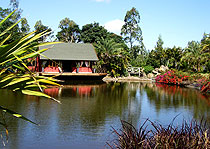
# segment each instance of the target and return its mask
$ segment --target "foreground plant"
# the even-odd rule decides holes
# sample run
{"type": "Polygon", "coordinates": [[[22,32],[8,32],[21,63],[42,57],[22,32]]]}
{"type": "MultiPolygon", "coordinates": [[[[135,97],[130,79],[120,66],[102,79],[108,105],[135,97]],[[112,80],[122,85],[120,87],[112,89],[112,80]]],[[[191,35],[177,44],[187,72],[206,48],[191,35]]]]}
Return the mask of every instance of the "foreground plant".
{"type": "Polygon", "coordinates": [[[197,121],[193,120],[189,123],[185,122],[184,120],[181,126],[174,126],[173,123],[169,124],[168,126],[164,126],[158,123],[152,122],[147,119],[141,126],[139,130],[138,130],[131,124],[127,122],[123,121],[122,122],[122,127],[123,128],[118,131],[115,129],[113,129],[114,134],[116,134],[117,139],[108,144],[110,148],[126,149],[137,148],[155,148],[166,149],[171,148],[176,149],[174,148],[180,149],[178,148],[195,149],[205,149],[210,148],[210,132],[209,128],[206,124],[206,123],[201,121],[199,124],[197,121]],[[147,126],[144,125],[147,123],[153,127],[151,130],[147,130],[147,126]]]}
{"type": "MultiPolygon", "coordinates": [[[[5,37],[0,43],[0,89],[9,89],[13,91],[19,91],[27,95],[42,96],[53,100],[59,103],[61,102],[53,98],[48,95],[43,93],[43,89],[46,88],[46,84],[54,85],[59,86],[59,84],[55,83],[56,79],[49,77],[38,76],[30,71],[25,62],[27,59],[38,56],[38,55],[47,50],[48,49],[38,50],[38,47],[53,43],[38,43],[36,40],[50,33],[47,31],[37,34],[35,34],[35,31],[28,34],[24,37],[13,42],[9,44],[5,44],[7,40],[9,40],[11,36],[8,32],[10,30],[21,21],[19,21],[4,31],[0,33],[0,37],[5,37]]],[[[8,113],[15,117],[28,121],[34,124],[36,124],[20,114],[17,113],[0,105],[0,111],[3,113],[8,113]]],[[[0,27],[3,26],[4,22],[16,11],[14,11],[0,22],[0,27]]],[[[0,125],[4,126],[6,130],[6,134],[8,134],[7,126],[4,118],[0,123],[0,125]]]]}
{"type": "Polygon", "coordinates": [[[113,128],[114,135],[115,133],[117,137],[117,139],[112,141],[111,143],[106,143],[112,148],[129,149],[133,149],[141,147],[141,148],[144,147],[144,148],[147,147],[147,138],[149,131],[146,130],[146,126],[145,128],[144,126],[147,121],[147,119],[141,126],[138,131],[132,124],[131,124],[125,121],[121,121],[122,127],[123,128],[118,131],[117,130],[113,128]]]}

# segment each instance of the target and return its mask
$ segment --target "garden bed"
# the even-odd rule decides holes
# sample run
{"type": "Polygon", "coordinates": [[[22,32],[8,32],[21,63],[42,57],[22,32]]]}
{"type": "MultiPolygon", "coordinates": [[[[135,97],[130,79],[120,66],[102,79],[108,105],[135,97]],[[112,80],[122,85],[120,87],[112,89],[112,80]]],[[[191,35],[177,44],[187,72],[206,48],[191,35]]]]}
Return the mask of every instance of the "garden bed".
{"type": "Polygon", "coordinates": [[[201,90],[201,92],[205,93],[209,93],[210,91],[210,76],[208,75],[195,74],[191,75],[187,75],[187,73],[181,72],[169,71],[161,75],[158,75],[155,80],[156,80],[157,83],[162,83],[172,85],[176,85],[183,86],[187,87],[194,88],[201,90]]]}

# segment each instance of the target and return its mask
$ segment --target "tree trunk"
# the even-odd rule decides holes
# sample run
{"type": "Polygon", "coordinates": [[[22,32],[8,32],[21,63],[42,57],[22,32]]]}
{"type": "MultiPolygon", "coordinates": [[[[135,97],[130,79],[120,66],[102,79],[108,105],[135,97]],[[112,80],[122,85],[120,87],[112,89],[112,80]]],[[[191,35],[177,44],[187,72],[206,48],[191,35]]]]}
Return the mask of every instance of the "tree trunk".
{"type": "Polygon", "coordinates": [[[200,63],[198,61],[197,66],[197,71],[200,72],[200,63]]]}

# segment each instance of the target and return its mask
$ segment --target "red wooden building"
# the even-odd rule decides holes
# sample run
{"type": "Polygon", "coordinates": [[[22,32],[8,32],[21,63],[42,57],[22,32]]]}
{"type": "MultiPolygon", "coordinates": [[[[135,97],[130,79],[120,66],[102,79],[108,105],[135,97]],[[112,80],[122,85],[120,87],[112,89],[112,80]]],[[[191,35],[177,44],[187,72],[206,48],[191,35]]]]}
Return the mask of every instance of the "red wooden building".
{"type": "Polygon", "coordinates": [[[94,71],[93,67],[98,59],[94,48],[92,44],[74,43],[61,43],[57,44],[51,45],[41,47],[41,49],[48,48],[50,49],[42,53],[42,54],[38,59],[37,57],[36,66],[36,70],[37,72],[48,73],[93,73],[94,71]]]}

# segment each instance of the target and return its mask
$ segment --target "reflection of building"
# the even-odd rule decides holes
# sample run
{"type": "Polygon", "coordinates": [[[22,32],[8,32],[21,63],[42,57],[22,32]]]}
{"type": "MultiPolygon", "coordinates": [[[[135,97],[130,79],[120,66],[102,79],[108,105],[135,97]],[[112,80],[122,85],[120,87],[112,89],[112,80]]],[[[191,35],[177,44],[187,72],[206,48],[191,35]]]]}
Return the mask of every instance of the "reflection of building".
{"type": "Polygon", "coordinates": [[[78,87],[74,87],[73,89],[75,92],[77,94],[82,97],[85,96],[87,97],[90,96],[93,86],[76,86],[78,87]]]}
{"type": "Polygon", "coordinates": [[[88,97],[90,96],[92,91],[95,90],[92,88],[98,87],[100,86],[92,85],[87,86],[89,85],[82,86],[84,85],[73,85],[75,86],[63,87],[59,87],[61,88],[56,87],[48,88],[44,89],[44,93],[45,93],[53,97],[56,97],[65,96],[66,93],[70,94],[75,96],[78,95],[81,97],[88,97]]]}
{"type": "Polygon", "coordinates": [[[61,88],[55,87],[51,88],[48,88],[44,89],[44,93],[45,93],[53,97],[55,97],[59,96],[60,92],[61,92],[61,88]]]}

